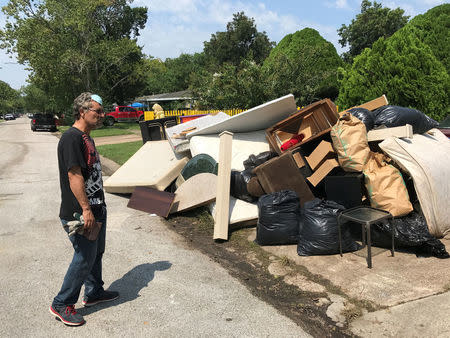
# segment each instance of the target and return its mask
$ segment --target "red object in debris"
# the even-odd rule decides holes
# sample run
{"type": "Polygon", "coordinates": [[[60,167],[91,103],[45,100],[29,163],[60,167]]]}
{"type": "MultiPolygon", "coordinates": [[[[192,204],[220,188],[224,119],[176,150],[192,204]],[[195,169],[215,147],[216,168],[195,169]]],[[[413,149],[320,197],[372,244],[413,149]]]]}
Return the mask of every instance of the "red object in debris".
{"type": "Polygon", "coordinates": [[[303,140],[305,136],[304,134],[298,134],[292,137],[292,138],[281,145],[280,149],[283,151],[285,151],[303,140]]]}

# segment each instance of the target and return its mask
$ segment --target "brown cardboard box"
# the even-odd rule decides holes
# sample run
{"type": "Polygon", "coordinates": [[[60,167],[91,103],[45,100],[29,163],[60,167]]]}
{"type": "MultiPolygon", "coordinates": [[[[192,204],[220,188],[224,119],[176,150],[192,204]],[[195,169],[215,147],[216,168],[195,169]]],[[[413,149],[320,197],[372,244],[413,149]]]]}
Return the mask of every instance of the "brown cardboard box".
{"type": "Polygon", "coordinates": [[[331,158],[324,161],[322,165],[315,171],[313,175],[307,178],[310,183],[315,187],[335,168],[340,166],[339,165],[335,158],[331,158]]]}
{"type": "Polygon", "coordinates": [[[332,101],[327,99],[316,102],[300,110],[266,130],[266,136],[271,148],[279,154],[283,153],[280,148],[282,144],[299,134],[303,134],[305,139],[288,149],[291,150],[300,146],[329,132],[338,119],[338,115],[336,107],[332,101]]]}
{"type": "Polygon", "coordinates": [[[311,169],[315,171],[324,161],[330,158],[335,158],[336,154],[335,156],[334,150],[331,143],[323,140],[320,143],[314,150],[310,155],[305,157],[311,169]]]}

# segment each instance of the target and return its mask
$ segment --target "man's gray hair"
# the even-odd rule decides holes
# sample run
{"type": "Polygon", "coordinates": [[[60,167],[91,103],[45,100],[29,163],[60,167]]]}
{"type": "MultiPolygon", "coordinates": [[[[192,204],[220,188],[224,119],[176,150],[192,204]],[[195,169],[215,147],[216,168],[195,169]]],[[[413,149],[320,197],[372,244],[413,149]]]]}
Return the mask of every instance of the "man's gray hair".
{"type": "Polygon", "coordinates": [[[73,105],[73,116],[76,121],[80,118],[80,109],[82,109],[86,110],[90,108],[91,108],[91,97],[92,93],[90,92],[83,92],[76,98],[75,99],[73,105]]]}

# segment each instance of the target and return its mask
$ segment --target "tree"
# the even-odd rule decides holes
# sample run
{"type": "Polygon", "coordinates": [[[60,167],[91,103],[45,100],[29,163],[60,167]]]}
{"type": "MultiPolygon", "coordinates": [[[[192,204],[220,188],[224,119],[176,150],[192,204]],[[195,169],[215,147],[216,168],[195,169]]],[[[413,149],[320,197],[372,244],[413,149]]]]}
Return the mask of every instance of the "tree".
{"type": "Polygon", "coordinates": [[[194,74],[191,78],[191,88],[198,102],[201,107],[218,109],[241,108],[247,109],[261,104],[267,101],[266,84],[261,67],[249,57],[245,59],[237,66],[227,63],[223,65],[213,74],[204,69],[194,74]]]}
{"type": "Polygon", "coordinates": [[[0,113],[4,114],[5,113],[9,113],[15,111],[20,105],[20,96],[18,92],[12,88],[7,83],[0,80],[0,113]]]}
{"type": "Polygon", "coordinates": [[[328,97],[328,98],[335,99],[338,93],[337,72],[338,67],[342,66],[342,61],[336,51],[335,47],[329,42],[324,39],[316,30],[310,28],[306,28],[293,34],[287,34],[271,52],[269,56],[264,62],[263,68],[267,79],[267,85],[271,94],[272,98],[279,97],[291,93],[296,97],[299,105],[306,105],[316,100],[328,97]]]}
{"type": "Polygon", "coordinates": [[[450,4],[448,3],[432,8],[424,14],[414,17],[409,24],[417,28],[416,32],[419,39],[430,47],[437,59],[441,61],[445,67],[448,73],[450,73],[450,33],[449,35],[450,27],[450,4]]]}
{"type": "Polygon", "coordinates": [[[338,34],[341,38],[339,41],[342,47],[349,46],[349,51],[343,54],[344,61],[351,62],[353,58],[360,54],[366,48],[370,48],[375,41],[382,37],[386,38],[390,36],[405,25],[408,21],[409,16],[404,16],[404,10],[399,8],[392,10],[388,8],[382,7],[381,3],[364,0],[361,3],[361,13],[356,16],[347,27],[344,23],[338,30],[338,34]]]}
{"type": "Polygon", "coordinates": [[[204,68],[205,62],[203,53],[197,53],[193,55],[187,54],[182,54],[176,58],[170,58],[166,59],[164,63],[166,68],[166,72],[164,78],[166,85],[166,90],[169,92],[179,91],[187,89],[189,86],[191,74],[197,73],[200,69],[204,68]]]}
{"type": "Polygon", "coordinates": [[[213,65],[221,65],[227,62],[235,66],[239,66],[242,60],[250,55],[257,64],[261,64],[268,55],[271,49],[274,45],[267,36],[266,32],[258,32],[253,19],[248,18],[243,12],[239,12],[233,15],[233,20],[227,24],[227,32],[216,32],[216,34],[212,34],[211,38],[209,42],[204,42],[204,52],[206,56],[213,65]]]}
{"type": "Polygon", "coordinates": [[[28,65],[31,69],[30,81],[46,93],[48,97],[54,100],[57,109],[65,109],[80,92],[87,90],[100,93],[106,101],[120,103],[141,91],[144,84],[139,72],[142,66],[142,52],[135,39],[140,29],[144,27],[147,19],[147,9],[142,7],[130,7],[127,0],[42,0],[38,1],[20,0],[11,0],[2,10],[8,16],[5,28],[0,33],[1,46],[11,52],[16,52],[20,63],[28,65]]]}
{"type": "Polygon", "coordinates": [[[55,105],[52,99],[47,96],[45,92],[34,84],[31,84],[22,88],[22,91],[24,99],[24,108],[29,112],[42,112],[55,111],[55,105]]]}
{"type": "Polygon", "coordinates": [[[448,114],[450,81],[448,73],[442,63],[436,59],[430,48],[419,40],[417,29],[411,25],[407,25],[388,39],[381,38],[373,44],[372,49],[365,49],[362,54],[356,57],[351,68],[347,70],[341,69],[342,74],[340,91],[337,103],[341,107],[346,108],[366,102],[385,93],[391,104],[419,109],[431,117],[439,121],[448,114]]]}

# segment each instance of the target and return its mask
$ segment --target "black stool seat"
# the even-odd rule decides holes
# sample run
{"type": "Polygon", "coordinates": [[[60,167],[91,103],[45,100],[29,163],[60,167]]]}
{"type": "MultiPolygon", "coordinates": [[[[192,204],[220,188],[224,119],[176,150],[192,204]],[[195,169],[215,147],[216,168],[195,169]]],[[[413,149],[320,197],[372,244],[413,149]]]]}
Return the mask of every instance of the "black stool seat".
{"type": "MultiPolygon", "coordinates": [[[[343,211],[338,215],[338,226],[339,240],[340,254],[342,257],[341,225],[349,221],[352,221],[361,224],[362,228],[362,241],[363,247],[365,247],[367,238],[367,260],[368,268],[372,268],[371,245],[371,241],[370,228],[372,224],[382,221],[386,221],[393,218],[393,217],[389,212],[367,206],[358,206],[353,208],[343,211]]],[[[391,253],[394,257],[394,227],[392,227],[392,244],[391,253]]]]}

